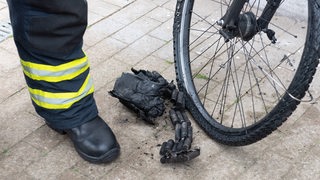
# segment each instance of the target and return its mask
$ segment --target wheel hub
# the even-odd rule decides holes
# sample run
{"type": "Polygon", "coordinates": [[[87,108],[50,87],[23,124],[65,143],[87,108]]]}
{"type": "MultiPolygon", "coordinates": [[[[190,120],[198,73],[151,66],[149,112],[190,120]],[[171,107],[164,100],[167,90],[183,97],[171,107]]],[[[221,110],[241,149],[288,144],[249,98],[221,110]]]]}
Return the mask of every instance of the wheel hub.
{"type": "Polygon", "coordinates": [[[239,18],[238,30],[238,34],[237,36],[242,38],[244,41],[248,41],[256,34],[257,30],[257,23],[255,15],[251,12],[247,12],[245,13],[240,15],[239,18]]]}
{"type": "Polygon", "coordinates": [[[258,29],[257,21],[255,15],[251,12],[245,12],[247,13],[240,14],[237,22],[235,22],[231,21],[231,23],[226,25],[227,24],[224,24],[223,20],[217,21],[218,25],[222,26],[222,29],[219,31],[220,33],[226,40],[227,41],[234,38],[235,37],[239,37],[245,41],[247,41],[251,40],[258,31],[257,29],[258,29]]]}

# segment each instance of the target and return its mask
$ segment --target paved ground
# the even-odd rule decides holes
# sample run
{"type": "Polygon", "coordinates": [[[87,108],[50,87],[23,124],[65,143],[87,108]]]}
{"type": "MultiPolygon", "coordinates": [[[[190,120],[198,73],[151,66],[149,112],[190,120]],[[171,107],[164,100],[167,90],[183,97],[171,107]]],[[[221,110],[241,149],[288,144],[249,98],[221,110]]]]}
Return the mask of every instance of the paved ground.
{"type": "MultiPolygon", "coordinates": [[[[168,164],[164,165],[159,162],[159,144],[174,136],[171,128],[167,126],[149,126],[137,119],[135,115],[129,112],[115,99],[107,95],[107,91],[112,89],[114,81],[122,72],[127,71],[132,67],[159,71],[168,79],[175,79],[172,50],[172,28],[175,0],[89,0],[89,26],[85,36],[85,44],[84,48],[91,60],[92,74],[94,78],[96,90],[95,95],[101,115],[114,130],[122,147],[121,157],[111,164],[103,165],[95,165],[87,163],[79,157],[74,150],[70,141],[64,136],[59,135],[48,128],[36,113],[31,105],[12,37],[0,43],[0,110],[0,179],[183,179],[320,179],[320,127],[319,123],[320,109],[319,101],[320,93],[320,77],[317,73],[311,90],[317,101],[312,104],[303,102],[286,123],[266,139],[252,145],[244,147],[228,147],[218,144],[205,135],[194,122],[195,132],[194,145],[201,147],[201,156],[186,164],[168,164]]],[[[0,20],[8,20],[8,10],[5,0],[0,0],[0,20]]],[[[158,120],[165,123],[165,117],[158,120]]]]}

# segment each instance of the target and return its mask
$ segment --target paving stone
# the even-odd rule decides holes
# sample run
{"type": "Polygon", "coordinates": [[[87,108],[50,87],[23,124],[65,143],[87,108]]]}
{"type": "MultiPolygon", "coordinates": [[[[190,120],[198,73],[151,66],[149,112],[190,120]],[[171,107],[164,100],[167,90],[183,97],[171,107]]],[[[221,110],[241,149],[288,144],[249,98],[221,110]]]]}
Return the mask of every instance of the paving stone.
{"type": "Polygon", "coordinates": [[[120,61],[130,65],[130,67],[131,67],[136,64],[140,62],[145,56],[146,55],[142,55],[135,47],[131,47],[131,46],[120,51],[119,53],[115,54],[114,58],[119,59],[117,60],[121,60],[120,61]]]}
{"type": "MultiPolygon", "coordinates": [[[[174,69],[174,64],[172,64],[169,66],[163,71],[161,73],[162,76],[169,80],[177,80],[176,79],[175,68],[174,69]]],[[[176,83],[176,81],[175,81],[175,85],[176,83]]]]}
{"type": "MultiPolygon", "coordinates": [[[[0,47],[3,49],[8,50],[6,51],[10,52],[8,53],[13,55],[16,56],[16,59],[12,59],[12,61],[15,60],[15,61],[21,63],[19,62],[20,58],[18,57],[18,53],[16,47],[14,43],[13,37],[10,37],[0,43],[0,47]]],[[[10,60],[11,62],[11,59],[10,60]]]]}
{"type": "Polygon", "coordinates": [[[104,18],[104,16],[103,16],[91,11],[89,11],[88,14],[88,26],[91,26],[104,18]]]}
{"type": "Polygon", "coordinates": [[[159,6],[162,6],[169,1],[171,0],[151,0],[151,1],[159,6]]]}
{"type": "Polygon", "coordinates": [[[298,180],[319,179],[320,177],[320,173],[319,169],[320,165],[320,159],[319,155],[320,151],[320,142],[318,139],[315,146],[311,148],[306,156],[295,163],[293,164],[291,170],[282,178],[285,179],[294,179],[298,180]]]}
{"type": "Polygon", "coordinates": [[[101,179],[105,174],[109,173],[111,169],[115,167],[118,163],[113,162],[106,165],[95,165],[88,163],[85,161],[80,161],[72,167],[73,171],[74,171],[82,176],[86,177],[86,179],[101,179]]]}
{"type": "Polygon", "coordinates": [[[5,8],[1,8],[0,11],[0,20],[7,21],[9,21],[10,20],[9,15],[9,11],[7,7],[3,7],[5,8]]]}
{"type": "Polygon", "coordinates": [[[291,160],[273,153],[274,152],[265,152],[259,156],[259,158],[255,163],[255,164],[248,169],[243,174],[238,176],[239,179],[259,179],[263,180],[272,179],[278,180],[276,179],[282,179],[282,178],[290,169],[292,162],[291,160]]]}
{"type": "Polygon", "coordinates": [[[114,169],[103,177],[101,178],[104,179],[145,179],[146,177],[145,175],[138,170],[132,168],[124,167],[119,167],[115,169],[114,169]]]}
{"type": "MultiPolygon", "coordinates": [[[[233,149],[234,152],[227,151],[224,153],[220,153],[215,156],[211,157],[207,157],[207,159],[206,163],[201,166],[198,170],[199,173],[197,175],[193,176],[193,179],[236,179],[240,176],[239,175],[246,171],[248,167],[253,166],[251,165],[255,162],[252,159],[248,160],[246,156],[237,156],[241,154],[241,148],[239,149],[233,149]],[[238,151],[239,150],[240,152],[240,153],[234,151],[238,151]],[[215,171],[214,172],[216,173],[209,173],[211,172],[215,171]],[[206,166],[205,164],[211,164],[206,166]]],[[[200,164],[200,162],[197,163],[200,164]]]]}
{"type": "Polygon", "coordinates": [[[91,48],[86,51],[87,55],[89,58],[90,64],[92,68],[104,61],[109,61],[110,58],[123,49],[128,45],[110,37],[101,41],[91,48]]]}
{"type": "Polygon", "coordinates": [[[44,122],[38,117],[29,112],[34,111],[30,101],[29,96],[25,89],[4,102],[0,104],[0,125],[1,123],[0,130],[0,152],[6,151],[9,148],[40,127],[44,122]],[[19,106],[16,105],[19,104],[19,106]]]}
{"type": "MultiPolygon", "coordinates": [[[[173,19],[174,12],[162,7],[158,7],[156,8],[150,12],[145,15],[145,16],[150,18],[164,23],[165,22],[169,20],[173,19]]],[[[157,0],[156,2],[158,2],[157,0]]]]}
{"type": "Polygon", "coordinates": [[[111,113],[115,113],[114,111],[114,107],[113,107],[117,102],[118,104],[118,99],[113,97],[107,93],[112,90],[114,85],[114,81],[111,82],[105,85],[99,89],[96,89],[94,94],[96,102],[97,103],[100,114],[107,114],[106,118],[109,120],[114,120],[108,114],[111,113]]]}
{"type": "Polygon", "coordinates": [[[290,159],[297,160],[302,156],[302,157],[308,152],[311,147],[315,146],[315,143],[319,138],[318,132],[320,131],[320,125],[313,120],[319,115],[320,111],[316,106],[312,106],[290,127],[288,127],[288,131],[285,136],[280,138],[277,145],[273,146],[271,150],[280,155],[290,159]]]}
{"type": "Polygon", "coordinates": [[[31,175],[36,179],[54,179],[62,173],[67,169],[68,169],[75,165],[78,161],[82,160],[77,154],[73,147],[73,146],[69,140],[66,140],[54,148],[47,154],[39,160],[36,162],[27,167],[25,171],[31,175]]]}
{"type": "Polygon", "coordinates": [[[122,7],[129,5],[129,4],[134,2],[137,0],[102,0],[104,1],[117,6],[122,7]]]}
{"type": "Polygon", "coordinates": [[[187,163],[181,164],[165,164],[158,167],[157,171],[153,171],[153,173],[149,175],[146,179],[150,180],[154,179],[158,180],[167,179],[179,180],[180,179],[194,179],[193,177],[195,172],[192,168],[198,161],[198,159],[194,159],[196,160],[187,163]]]}
{"type": "Polygon", "coordinates": [[[144,36],[144,37],[138,40],[117,54],[116,53],[115,58],[119,59],[119,60],[131,65],[135,65],[153,52],[157,50],[157,49],[165,44],[165,42],[163,41],[150,36],[144,36]]]}
{"type": "Polygon", "coordinates": [[[104,17],[106,17],[114,13],[118,10],[120,9],[120,7],[106,2],[103,0],[91,0],[89,1],[88,2],[88,8],[95,13],[100,15],[104,17]]]}
{"type": "Polygon", "coordinates": [[[145,18],[141,18],[122,29],[113,35],[112,37],[121,41],[125,43],[130,44],[137,40],[152,30],[160,25],[161,23],[155,20],[149,18],[143,17],[145,18]]]}
{"type": "Polygon", "coordinates": [[[134,68],[138,70],[141,69],[150,71],[154,71],[161,72],[165,70],[170,64],[164,60],[157,57],[151,56],[149,56],[134,66],[134,68]],[[150,66],[150,64],[154,64],[154,67],[150,66]]]}
{"type": "Polygon", "coordinates": [[[0,168],[1,172],[0,175],[0,179],[7,179],[15,175],[20,173],[31,164],[39,159],[42,155],[41,151],[40,151],[36,148],[24,142],[22,142],[17,144],[13,147],[3,154],[0,155],[0,168]]]}
{"type": "Polygon", "coordinates": [[[150,36],[145,36],[135,42],[128,47],[136,50],[142,57],[146,57],[151,54],[151,53],[155,51],[165,44],[165,42],[163,41],[150,36]]]}
{"type": "Polygon", "coordinates": [[[151,145],[150,146],[150,142],[147,144],[141,144],[141,149],[138,151],[136,151],[129,157],[127,159],[128,164],[124,167],[119,166],[117,169],[124,168],[131,170],[135,170],[138,171],[147,177],[151,177],[156,178],[157,176],[156,172],[161,170],[161,166],[163,166],[160,162],[159,147],[151,145]]]}
{"type": "Polygon", "coordinates": [[[175,1],[169,0],[171,1],[168,1],[164,4],[161,6],[168,9],[172,11],[175,11],[176,5],[176,1],[175,1]]]}
{"type": "Polygon", "coordinates": [[[114,21],[114,20],[109,19],[105,19],[100,21],[93,26],[88,27],[84,35],[84,42],[87,47],[90,47],[101,41],[107,37],[118,31],[120,29],[124,27],[125,26],[123,23],[114,21]]]}
{"type": "Polygon", "coordinates": [[[23,72],[22,74],[22,70],[20,67],[7,71],[1,71],[0,80],[2,82],[0,88],[0,102],[2,103],[7,99],[14,95],[14,94],[18,93],[27,86],[25,82],[23,72]]]}
{"type": "Polygon", "coordinates": [[[136,0],[130,4],[130,6],[124,8],[119,11],[110,17],[111,20],[115,21],[120,22],[123,24],[127,25],[133,22],[147,13],[154,9],[156,6],[154,3],[148,0],[147,1],[143,0],[136,0]]]}
{"type": "Polygon", "coordinates": [[[121,73],[127,71],[129,68],[129,66],[122,63],[118,60],[114,58],[112,58],[110,59],[105,61],[100,64],[99,65],[99,66],[93,68],[91,72],[95,84],[95,88],[98,89],[99,89],[106,84],[111,82],[120,76],[121,76],[121,73]]]}
{"type": "Polygon", "coordinates": [[[0,9],[2,9],[8,6],[7,5],[5,2],[1,2],[0,5],[0,9]]]}
{"type": "MultiPolygon", "coordinates": [[[[315,103],[319,104],[320,102],[319,98],[320,96],[320,73],[319,71],[320,67],[320,63],[317,68],[317,70],[314,76],[314,78],[311,84],[310,85],[310,89],[309,87],[310,92],[312,95],[315,101],[316,102],[312,102],[315,103]]],[[[309,103],[304,103],[307,104],[309,103]]]]}
{"type": "Polygon", "coordinates": [[[10,179],[15,180],[34,180],[34,177],[33,177],[27,173],[25,172],[20,172],[22,173],[17,173],[10,176],[10,179]]]}
{"type": "Polygon", "coordinates": [[[13,54],[8,52],[8,51],[1,48],[0,47],[0,51],[1,61],[0,60],[1,71],[3,71],[5,72],[18,67],[20,66],[19,56],[18,58],[17,54],[13,54]]]}
{"type": "Polygon", "coordinates": [[[168,42],[163,46],[153,53],[153,55],[165,60],[167,62],[170,64],[173,64],[174,63],[173,50],[173,42],[171,41],[169,42],[168,42]]]}
{"type": "Polygon", "coordinates": [[[76,171],[72,168],[65,170],[64,172],[57,176],[57,179],[64,180],[86,180],[89,178],[87,177],[82,175],[76,171]]]}
{"type": "Polygon", "coordinates": [[[62,135],[56,132],[44,124],[39,128],[36,130],[31,134],[22,140],[25,142],[31,145],[36,148],[43,153],[47,153],[52,150],[52,149],[58,145],[68,137],[63,135],[62,135]]]}
{"type": "Polygon", "coordinates": [[[162,24],[157,28],[151,32],[150,33],[151,36],[161,39],[167,42],[171,41],[173,39],[172,32],[173,20],[171,20],[173,19],[169,20],[162,24]]]}

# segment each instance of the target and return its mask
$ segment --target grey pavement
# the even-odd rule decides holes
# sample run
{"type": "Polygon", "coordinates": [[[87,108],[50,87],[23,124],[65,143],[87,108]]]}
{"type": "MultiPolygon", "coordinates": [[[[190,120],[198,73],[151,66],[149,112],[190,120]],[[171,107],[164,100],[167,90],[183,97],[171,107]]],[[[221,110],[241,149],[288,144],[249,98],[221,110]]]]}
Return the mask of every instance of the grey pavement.
{"type": "MultiPolygon", "coordinates": [[[[114,98],[110,97],[107,92],[112,89],[115,79],[132,67],[139,69],[155,70],[159,72],[167,79],[174,80],[175,76],[173,61],[172,38],[172,27],[176,0],[88,0],[89,6],[89,25],[84,38],[84,49],[90,59],[91,71],[95,84],[95,96],[101,115],[114,131],[122,148],[120,157],[114,162],[104,165],[95,165],[82,160],[75,151],[70,140],[48,128],[32,107],[12,37],[0,43],[0,179],[139,179],[286,179],[320,179],[320,107],[319,103],[320,93],[320,73],[316,74],[310,90],[316,100],[314,103],[301,103],[298,108],[288,120],[281,127],[268,137],[254,144],[243,147],[230,147],[218,144],[204,133],[192,119],[195,130],[193,146],[199,146],[202,154],[197,158],[186,163],[176,164],[161,164],[158,145],[174,136],[166,114],[159,120],[159,124],[154,126],[148,125],[136,117],[136,115],[129,111],[114,98]]],[[[5,0],[0,0],[0,21],[8,21],[8,8],[5,0]]]]}

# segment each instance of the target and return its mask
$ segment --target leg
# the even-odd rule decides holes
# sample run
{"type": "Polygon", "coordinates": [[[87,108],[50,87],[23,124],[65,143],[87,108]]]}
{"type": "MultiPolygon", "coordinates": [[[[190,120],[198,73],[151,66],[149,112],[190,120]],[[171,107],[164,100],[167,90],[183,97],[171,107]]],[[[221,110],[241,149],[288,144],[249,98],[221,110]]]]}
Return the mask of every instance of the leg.
{"type": "Polygon", "coordinates": [[[52,128],[67,132],[73,141],[77,150],[81,156],[90,161],[97,162],[102,160],[95,156],[104,156],[104,152],[96,153],[94,149],[88,149],[89,147],[85,147],[84,142],[79,142],[78,138],[85,136],[92,136],[94,129],[92,126],[100,125],[100,127],[104,127],[100,134],[95,134],[101,139],[99,144],[103,144],[110,149],[119,147],[111,130],[106,124],[102,126],[101,118],[98,117],[98,111],[93,96],[94,90],[92,80],[89,73],[89,66],[87,58],[82,49],[83,40],[82,38],[87,25],[87,4],[86,0],[70,0],[66,1],[54,0],[41,1],[37,0],[8,0],[11,20],[14,32],[14,38],[20,57],[25,77],[33,104],[38,114],[45,119],[46,123],[52,128]],[[109,137],[103,137],[102,134],[103,134],[109,137]]]}
{"type": "Polygon", "coordinates": [[[8,1],[10,9],[11,19],[14,31],[14,38],[21,60],[25,76],[33,103],[38,114],[44,118],[48,124],[58,129],[65,129],[75,127],[95,117],[98,113],[97,108],[92,95],[93,91],[93,85],[89,73],[89,66],[85,55],[82,50],[82,39],[87,23],[87,7],[85,1],[81,0],[63,1],[48,1],[42,3],[36,0],[17,0],[13,1],[8,1]]]}

